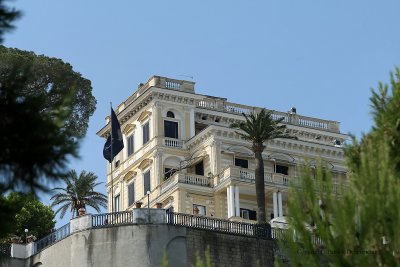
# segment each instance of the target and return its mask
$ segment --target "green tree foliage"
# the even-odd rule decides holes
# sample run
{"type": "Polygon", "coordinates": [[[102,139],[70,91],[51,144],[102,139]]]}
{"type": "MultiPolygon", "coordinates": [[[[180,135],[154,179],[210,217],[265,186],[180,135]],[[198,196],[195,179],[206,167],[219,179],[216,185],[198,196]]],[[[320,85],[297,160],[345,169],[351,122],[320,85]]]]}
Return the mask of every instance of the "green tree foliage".
{"type": "Polygon", "coordinates": [[[10,214],[8,218],[1,217],[0,225],[2,226],[4,219],[9,220],[8,224],[6,233],[4,237],[15,235],[21,237],[24,241],[26,234],[24,230],[28,228],[28,235],[34,235],[39,239],[50,233],[55,226],[55,220],[54,222],[55,213],[50,207],[45,205],[31,195],[24,195],[16,193],[11,193],[6,196],[8,197],[3,197],[2,201],[8,203],[7,207],[13,207],[13,213],[10,214]]]}
{"type": "Polygon", "coordinates": [[[45,94],[27,95],[20,89],[30,86],[29,78],[35,71],[32,64],[16,63],[12,70],[2,71],[2,56],[0,53],[0,113],[3,117],[0,121],[0,142],[3,146],[0,150],[0,194],[12,190],[33,192],[37,189],[46,190],[44,176],[49,181],[56,180],[65,174],[64,168],[70,155],[75,156],[79,144],[71,138],[72,134],[69,128],[65,126],[65,120],[69,118],[72,111],[70,92],[63,94],[63,100],[52,106],[45,109],[47,100],[45,94]]]}
{"type": "Polygon", "coordinates": [[[342,184],[339,197],[332,193],[332,182],[331,173],[321,164],[313,180],[310,169],[306,168],[302,171],[300,187],[293,187],[289,201],[288,211],[291,228],[286,234],[285,240],[280,242],[280,249],[289,258],[291,266],[400,266],[400,168],[400,69],[397,68],[395,74],[391,74],[391,81],[390,86],[380,84],[378,90],[373,91],[371,99],[374,119],[374,128],[358,142],[353,137],[353,143],[345,149],[349,174],[349,184],[342,184]],[[317,245],[314,238],[319,238],[322,244],[317,245]]]}
{"type": "Polygon", "coordinates": [[[245,121],[231,124],[231,127],[240,130],[237,134],[241,136],[243,139],[252,143],[252,149],[255,155],[255,181],[257,205],[258,209],[257,216],[257,222],[261,224],[266,222],[264,180],[264,166],[262,154],[266,147],[266,142],[276,138],[295,138],[287,134],[286,129],[286,125],[279,124],[283,121],[283,117],[277,120],[272,119],[273,111],[267,111],[263,109],[258,113],[252,113],[249,115],[243,114],[245,121]]]}
{"type": "Polygon", "coordinates": [[[25,74],[26,79],[23,87],[19,88],[21,95],[26,96],[43,96],[45,100],[43,108],[43,112],[49,111],[64,104],[66,95],[70,98],[69,104],[70,111],[63,127],[69,128],[71,137],[81,137],[85,136],[88,126],[89,117],[95,112],[96,100],[92,94],[91,82],[87,79],[83,78],[80,73],[74,71],[71,65],[56,58],[52,58],[41,55],[37,55],[32,52],[0,46],[0,73],[3,75],[9,75],[15,70],[15,66],[26,65],[30,65],[29,73],[25,74]]]}
{"type": "Polygon", "coordinates": [[[7,2],[4,0],[0,0],[0,43],[4,42],[3,35],[4,33],[14,29],[14,25],[12,23],[21,16],[21,13],[14,8],[7,7],[4,3],[7,2]]]}
{"type": "Polygon", "coordinates": [[[22,197],[18,194],[10,194],[8,198],[10,199],[15,198],[21,198],[24,203],[22,207],[15,216],[15,229],[14,234],[23,238],[25,234],[24,229],[28,229],[28,235],[34,235],[39,239],[47,235],[54,229],[55,225],[55,220],[54,222],[55,215],[54,211],[50,207],[45,205],[41,202],[33,197],[32,196],[22,197]]]}
{"type": "Polygon", "coordinates": [[[91,92],[92,90],[90,82],[72,69],[71,65],[65,63],[59,59],[36,55],[32,52],[23,51],[0,46],[0,112],[3,118],[0,122],[1,137],[0,142],[4,147],[0,152],[0,193],[9,190],[24,190],[47,189],[42,178],[46,177],[47,181],[58,178],[65,173],[64,168],[69,156],[77,156],[78,141],[86,134],[89,117],[94,113],[96,101],[91,92]]]}
{"type": "Polygon", "coordinates": [[[5,195],[0,195],[0,243],[5,242],[3,241],[7,242],[9,240],[5,240],[11,236],[9,235],[15,232],[15,216],[18,212],[23,206],[24,203],[21,198],[9,197],[3,196],[5,195]]]}
{"type": "MultiPolygon", "coordinates": [[[[96,101],[92,95],[90,82],[78,73],[73,71],[71,66],[58,59],[41,56],[37,56],[33,53],[0,46],[0,112],[1,116],[0,125],[0,195],[3,200],[6,192],[28,192],[35,193],[39,190],[46,191],[51,183],[60,180],[67,172],[65,168],[69,158],[77,156],[77,151],[80,138],[86,133],[88,120],[95,108],[96,101]]],[[[0,212],[1,218],[12,217],[16,210],[11,202],[0,201],[0,212]]],[[[12,220],[2,220],[0,230],[0,236],[3,236],[12,225],[12,220]]]]}
{"type": "Polygon", "coordinates": [[[77,217],[79,208],[86,208],[86,206],[90,206],[94,208],[97,212],[100,212],[100,207],[107,208],[107,196],[101,193],[94,191],[94,188],[101,183],[96,183],[97,177],[94,173],[90,172],[82,171],[79,176],[77,174],[75,170],[71,170],[67,177],[63,178],[66,185],[65,188],[55,188],[59,193],[54,194],[51,198],[52,202],[52,207],[62,205],[57,209],[56,213],[61,212],[60,216],[62,219],[68,210],[75,213],[77,217]]]}

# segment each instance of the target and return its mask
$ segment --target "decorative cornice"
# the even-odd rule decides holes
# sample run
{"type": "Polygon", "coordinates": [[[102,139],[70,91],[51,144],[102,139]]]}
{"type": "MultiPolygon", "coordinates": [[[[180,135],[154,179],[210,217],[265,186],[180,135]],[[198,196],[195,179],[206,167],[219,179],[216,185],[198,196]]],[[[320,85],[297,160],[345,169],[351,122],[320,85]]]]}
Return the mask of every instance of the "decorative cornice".
{"type": "MultiPolygon", "coordinates": [[[[340,161],[343,161],[344,157],[344,153],[342,148],[338,148],[331,145],[312,143],[304,140],[282,139],[269,140],[266,147],[270,150],[288,154],[295,154],[304,155],[304,157],[324,157],[340,161]]],[[[233,143],[238,145],[249,146],[249,143],[241,138],[233,129],[225,127],[215,126],[209,126],[186,143],[188,149],[192,150],[196,150],[199,146],[203,146],[211,140],[217,140],[226,143],[233,143]]]]}
{"type": "Polygon", "coordinates": [[[137,125],[131,123],[127,124],[124,128],[123,126],[122,132],[123,134],[127,134],[134,130],[136,127],[136,126],[137,125]]]}
{"type": "Polygon", "coordinates": [[[143,159],[142,161],[138,166],[138,168],[142,170],[149,166],[150,166],[153,161],[152,159],[143,159]]]}
{"type": "Polygon", "coordinates": [[[152,113],[146,110],[144,111],[140,114],[140,115],[137,120],[138,121],[142,123],[143,122],[150,117],[152,113]]]}
{"type": "MultiPolygon", "coordinates": [[[[152,92],[149,91],[148,93],[141,95],[126,107],[122,111],[117,114],[117,117],[121,125],[122,125],[131,118],[139,112],[145,107],[153,100],[153,96],[152,92]]],[[[101,137],[107,138],[110,133],[110,122],[108,122],[101,130],[96,133],[101,137]]]]}

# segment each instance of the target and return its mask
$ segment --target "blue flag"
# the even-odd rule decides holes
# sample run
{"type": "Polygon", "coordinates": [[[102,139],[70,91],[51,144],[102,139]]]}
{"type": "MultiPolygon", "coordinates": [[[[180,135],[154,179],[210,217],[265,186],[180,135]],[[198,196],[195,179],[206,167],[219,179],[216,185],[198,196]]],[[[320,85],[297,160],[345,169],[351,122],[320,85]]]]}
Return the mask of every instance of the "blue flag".
{"type": "Polygon", "coordinates": [[[103,149],[103,154],[104,158],[108,160],[111,163],[116,155],[124,148],[123,139],[120,127],[120,124],[115,113],[113,109],[111,107],[111,135],[109,136],[108,137],[103,149]]]}

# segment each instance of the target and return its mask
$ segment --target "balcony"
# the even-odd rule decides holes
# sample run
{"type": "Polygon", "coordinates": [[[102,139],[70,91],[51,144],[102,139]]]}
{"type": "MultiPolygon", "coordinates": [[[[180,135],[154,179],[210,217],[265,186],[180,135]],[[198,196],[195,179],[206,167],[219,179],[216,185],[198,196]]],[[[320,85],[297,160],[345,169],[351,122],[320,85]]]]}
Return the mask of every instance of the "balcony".
{"type": "Polygon", "coordinates": [[[179,183],[194,185],[205,187],[209,187],[211,188],[213,187],[213,183],[212,179],[209,178],[204,176],[193,174],[188,173],[176,172],[174,175],[165,181],[160,185],[161,193],[161,194],[167,191],[171,188],[179,183]]]}
{"type": "MultiPolygon", "coordinates": [[[[228,166],[217,176],[215,181],[216,185],[223,183],[228,180],[232,179],[251,183],[255,183],[255,174],[254,170],[251,170],[235,166],[228,166]]],[[[290,183],[290,181],[297,182],[296,177],[275,173],[265,172],[264,175],[265,185],[281,186],[288,187],[290,183]]]]}
{"type": "MultiPolygon", "coordinates": [[[[283,123],[295,125],[322,130],[338,133],[340,132],[340,126],[339,122],[309,117],[296,114],[295,113],[274,111],[272,115],[272,119],[277,120],[283,118],[283,123]]],[[[244,114],[248,115],[253,112],[259,112],[261,108],[244,105],[239,104],[225,101],[225,100],[217,98],[205,98],[197,103],[197,107],[203,109],[214,110],[228,113],[240,115],[244,114]]]]}
{"type": "Polygon", "coordinates": [[[151,208],[153,206],[160,201],[160,197],[164,193],[171,189],[179,184],[200,186],[211,189],[213,186],[213,180],[207,177],[199,175],[187,173],[178,172],[174,173],[175,174],[163,182],[151,191],[149,195],[145,195],[141,198],[136,201],[143,203],[143,207],[147,207],[147,203],[149,202],[151,208]]]}
{"type": "Polygon", "coordinates": [[[175,138],[163,137],[163,144],[165,147],[169,147],[182,149],[184,146],[184,140],[176,139],[175,138]]]}

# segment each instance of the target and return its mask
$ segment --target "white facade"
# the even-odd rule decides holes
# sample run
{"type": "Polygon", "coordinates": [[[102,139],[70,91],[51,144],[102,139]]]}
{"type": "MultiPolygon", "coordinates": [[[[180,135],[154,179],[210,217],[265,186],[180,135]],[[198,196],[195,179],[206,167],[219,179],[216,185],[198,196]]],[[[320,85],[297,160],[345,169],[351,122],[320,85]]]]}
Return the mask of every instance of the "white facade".
{"type": "MultiPolygon", "coordinates": [[[[116,112],[123,132],[125,148],[115,157],[118,163],[113,172],[113,181],[111,182],[110,167],[107,163],[107,188],[110,203],[112,195],[120,198],[120,210],[132,209],[135,202],[141,202],[147,207],[146,189],[150,188],[150,206],[154,207],[158,203],[162,203],[164,208],[173,208],[174,212],[197,213],[201,215],[241,220],[254,220],[256,216],[256,204],[254,180],[254,162],[250,143],[241,139],[229,125],[236,121],[243,120],[242,113],[257,112],[260,108],[231,103],[224,98],[206,96],[195,93],[193,82],[154,76],[133,94],[117,107],[116,112]],[[149,127],[148,142],[144,143],[144,132],[145,124],[149,127]]],[[[346,172],[343,151],[339,144],[344,142],[347,136],[340,133],[338,122],[300,116],[293,110],[289,112],[274,112],[274,118],[284,117],[284,122],[292,135],[298,136],[298,140],[286,139],[277,139],[269,142],[263,154],[265,169],[265,186],[267,209],[267,214],[276,217],[285,215],[289,181],[297,179],[297,166],[305,163],[306,158],[313,164],[320,158],[331,168],[335,182],[346,178],[346,172]]],[[[111,127],[106,118],[106,125],[97,134],[105,138],[109,133],[111,127]]]]}

